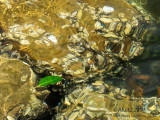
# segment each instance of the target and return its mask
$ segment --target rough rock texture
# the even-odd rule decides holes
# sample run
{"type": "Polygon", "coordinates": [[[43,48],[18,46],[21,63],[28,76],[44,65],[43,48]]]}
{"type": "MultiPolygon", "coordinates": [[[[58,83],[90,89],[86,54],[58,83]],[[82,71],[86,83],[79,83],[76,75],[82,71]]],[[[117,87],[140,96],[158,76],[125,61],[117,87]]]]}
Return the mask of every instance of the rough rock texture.
{"type": "Polygon", "coordinates": [[[30,66],[23,62],[19,60],[13,59],[9,59],[2,57],[0,57],[0,107],[0,119],[2,120],[6,118],[6,119],[11,120],[18,118],[21,115],[25,116],[27,115],[33,118],[38,116],[39,114],[44,112],[47,108],[47,105],[43,103],[42,102],[41,100],[37,99],[35,95],[34,95],[36,92],[35,87],[34,89],[36,77],[30,68],[30,66]],[[35,111],[36,109],[36,113],[34,113],[35,111]]]}
{"type": "Polygon", "coordinates": [[[126,95],[126,89],[115,88],[111,90],[112,89],[108,87],[108,85],[102,82],[97,80],[96,82],[91,85],[88,85],[82,86],[76,89],[66,96],[64,102],[63,100],[62,106],[60,106],[58,110],[58,114],[55,116],[57,117],[52,119],[55,120],[88,120],[93,120],[102,119],[106,120],[110,119],[117,120],[121,119],[128,120],[134,119],[138,120],[141,119],[146,120],[150,119],[152,120],[156,120],[160,118],[160,108],[159,110],[160,103],[160,99],[155,97],[149,98],[137,98],[126,95]],[[106,92],[106,89],[110,90],[108,91],[110,92],[106,92]]]}
{"type": "Polygon", "coordinates": [[[142,14],[125,1],[123,0],[103,0],[99,1],[85,0],[69,0],[61,1],[63,0],[53,1],[48,0],[44,2],[43,0],[22,1],[17,2],[13,1],[7,2],[1,1],[1,21],[1,25],[5,32],[0,36],[4,41],[4,45],[12,44],[12,51],[18,51],[23,56],[27,56],[34,66],[36,66],[36,73],[42,73],[46,69],[52,74],[62,75],[64,73],[72,76],[72,78],[84,80],[97,75],[106,74],[113,75],[115,69],[117,73],[122,70],[119,64],[120,61],[127,61],[132,58],[141,54],[143,50],[141,41],[145,39],[145,35],[147,32],[147,27],[150,22],[150,17],[142,14]]]}
{"type": "MultiPolygon", "coordinates": [[[[99,76],[113,76],[120,73],[123,74],[125,68],[122,66],[131,59],[139,55],[143,52],[143,48],[142,41],[145,41],[148,34],[149,25],[151,24],[152,18],[144,12],[143,8],[139,8],[136,4],[126,2],[125,0],[44,0],[0,0],[0,46],[1,44],[0,54],[5,57],[8,55],[11,57],[16,57],[18,60],[8,59],[1,57],[0,70],[0,86],[6,86],[0,88],[0,90],[5,92],[0,94],[0,101],[5,101],[0,103],[2,109],[0,109],[0,116],[10,119],[16,116],[18,112],[24,116],[28,115],[34,118],[46,108],[46,105],[41,105],[41,101],[38,100],[33,93],[36,93],[33,85],[35,81],[27,82],[34,79],[31,78],[32,71],[29,67],[32,66],[34,72],[43,74],[47,71],[47,75],[58,75],[63,76],[66,80],[71,79],[72,83],[76,83],[89,81],[93,82],[92,78],[99,76]],[[25,60],[31,66],[29,66],[19,60],[25,60]],[[39,112],[34,112],[38,109],[39,112]]],[[[127,105],[137,110],[134,105],[142,105],[143,102],[147,104],[147,99],[143,101],[139,100],[141,102],[130,101],[125,94],[125,89],[117,90],[113,91],[120,95],[120,98],[114,98],[115,96],[110,97],[107,93],[103,93],[104,90],[98,89],[98,93],[85,87],[83,89],[80,83],[80,88],[76,91],[80,95],[74,94],[75,85],[70,88],[72,92],[68,91],[69,95],[64,98],[69,100],[62,103],[68,105],[66,109],[60,108],[60,111],[56,119],[61,119],[65,118],[70,120],[77,119],[94,119],[98,118],[111,119],[109,118],[119,119],[119,115],[123,117],[122,109],[117,111],[109,106],[113,104],[113,106],[119,109],[124,108],[128,110],[123,101],[127,101],[127,105]],[[114,117],[109,114],[114,113],[114,117]],[[76,105],[72,103],[77,102],[76,105]]],[[[147,112],[144,116],[152,115],[156,113],[157,116],[159,112],[158,106],[159,100],[157,103],[156,99],[151,99],[151,104],[150,104],[143,108],[147,111],[140,111],[143,116],[143,112],[147,112]]],[[[71,83],[63,82],[60,85],[64,86],[71,83]]],[[[132,112],[126,112],[127,116],[132,115],[132,112]]],[[[136,112],[135,115],[139,115],[136,112]]]]}

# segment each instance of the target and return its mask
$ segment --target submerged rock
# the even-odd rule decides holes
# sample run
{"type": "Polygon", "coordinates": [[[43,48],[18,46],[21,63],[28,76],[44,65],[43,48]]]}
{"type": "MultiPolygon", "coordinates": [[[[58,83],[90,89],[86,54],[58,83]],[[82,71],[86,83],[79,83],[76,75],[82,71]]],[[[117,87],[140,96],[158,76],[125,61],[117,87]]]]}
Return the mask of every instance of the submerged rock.
{"type": "MultiPolygon", "coordinates": [[[[141,99],[135,98],[131,100],[131,97],[126,94],[127,90],[122,87],[115,88],[114,85],[110,88],[103,80],[92,84],[87,83],[95,81],[88,78],[93,78],[97,76],[106,76],[104,77],[119,75],[120,73],[126,76],[123,65],[131,59],[141,54],[144,48],[142,42],[147,39],[148,32],[152,23],[152,17],[146,13],[144,9],[133,2],[128,2],[124,0],[51,0],[0,0],[0,29],[0,54],[2,55],[0,58],[0,84],[1,88],[0,97],[0,115],[1,119],[6,118],[10,120],[18,118],[18,116],[28,116],[28,118],[34,119],[47,109],[47,105],[40,100],[35,96],[37,92],[35,88],[36,79],[34,75],[33,71],[42,75],[47,71],[47,75],[58,75],[63,76],[66,81],[62,81],[58,86],[72,85],[70,89],[69,94],[65,96],[65,101],[62,102],[62,107],[58,106],[59,110],[56,119],[66,119],[70,120],[81,119],[129,119],[129,117],[136,119],[142,118],[140,114],[148,119],[148,117],[159,116],[159,99],[155,98],[143,98],[141,99]],[[79,83],[81,82],[84,84],[78,84],[80,88],[76,88],[76,85],[71,83],[79,83]],[[7,55],[18,59],[5,58],[7,55]],[[29,65],[23,62],[21,61],[26,61],[29,65]],[[32,66],[33,72],[30,68],[32,66]]],[[[48,91],[42,93],[47,95],[48,91]]],[[[57,91],[53,87],[52,91],[57,91]]],[[[61,92],[64,91],[60,87],[61,92]]]]}
{"type": "Polygon", "coordinates": [[[150,119],[155,120],[159,119],[160,115],[160,111],[159,107],[160,103],[160,99],[155,97],[149,98],[139,98],[131,97],[123,93],[127,90],[126,89],[114,88],[110,91],[108,92],[104,91],[103,93],[98,92],[101,90],[101,91],[105,89],[107,84],[103,84],[99,85],[99,89],[94,89],[96,85],[95,84],[82,86],[72,91],[72,92],[65,96],[65,99],[62,104],[58,107],[57,112],[58,113],[55,118],[52,119],[55,120],[66,120],[64,119],[71,120],[84,120],[89,119],[87,120],[94,119],[92,120],[101,119],[116,119],[114,120],[120,119],[124,119],[128,120],[133,119],[141,119],[146,120],[150,119]],[[119,96],[118,98],[116,97],[119,96]]]}
{"type": "MultiPolygon", "coordinates": [[[[44,113],[47,109],[47,105],[42,101],[36,97],[36,93],[38,92],[35,88],[36,76],[31,69],[30,66],[23,62],[19,60],[6,58],[0,56],[0,119],[2,120],[6,119],[11,120],[15,120],[19,117],[21,116],[29,118],[37,118],[39,115],[44,113]]],[[[47,96],[47,91],[46,94],[47,96]]]]}
{"type": "Polygon", "coordinates": [[[2,35],[4,46],[9,44],[13,46],[13,51],[18,51],[21,56],[27,56],[32,65],[37,67],[36,68],[35,72],[40,73],[47,69],[52,75],[61,75],[64,73],[72,76],[75,82],[79,82],[75,79],[87,80],[90,77],[106,74],[112,75],[114,70],[118,66],[120,61],[127,61],[136,56],[140,55],[143,50],[142,43],[148,30],[148,26],[151,22],[151,17],[139,12],[138,10],[124,0],[103,0],[99,1],[87,0],[69,0],[49,1],[51,0],[44,1],[40,0],[36,1],[26,1],[22,0],[17,2],[13,1],[5,2],[1,2],[0,7],[4,9],[1,10],[1,25],[5,32],[2,35]]]}

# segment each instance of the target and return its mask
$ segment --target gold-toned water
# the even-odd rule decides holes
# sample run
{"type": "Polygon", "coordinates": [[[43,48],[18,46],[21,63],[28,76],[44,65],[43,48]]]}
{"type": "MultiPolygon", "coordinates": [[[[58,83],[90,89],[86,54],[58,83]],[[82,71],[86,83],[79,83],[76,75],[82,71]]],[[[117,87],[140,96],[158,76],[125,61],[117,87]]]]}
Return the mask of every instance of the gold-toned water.
{"type": "MultiPolygon", "coordinates": [[[[58,0],[8,0],[0,0],[0,26],[4,31],[1,36],[1,41],[3,41],[3,46],[11,46],[10,52],[16,51],[20,59],[29,61],[31,66],[35,66],[34,71],[41,75],[46,70],[48,70],[50,75],[59,75],[63,77],[64,74],[71,76],[73,83],[85,82],[96,76],[115,76],[115,74],[121,72],[123,69],[121,61],[126,62],[142,53],[144,48],[142,42],[145,41],[145,36],[148,30],[148,26],[153,23],[151,21],[152,17],[148,15],[143,10],[139,11],[137,6],[133,6],[127,2],[123,0],[58,0]],[[106,11],[105,12],[106,8],[110,10],[106,11]]],[[[149,116],[155,120],[160,117],[153,117],[154,115],[145,111],[135,112],[127,111],[130,105],[133,109],[137,109],[133,106],[143,106],[143,100],[139,99],[139,102],[130,101],[130,96],[124,97],[124,98],[116,101],[117,97],[113,104],[117,104],[115,109],[111,109],[106,104],[105,109],[109,109],[109,112],[119,113],[125,109],[126,114],[135,118],[141,119],[149,116]],[[124,104],[126,100],[126,104],[124,104]]],[[[127,115],[126,119],[121,113],[122,116],[114,116],[113,118],[117,119],[121,118],[130,120],[127,115]]],[[[109,103],[113,102],[109,97],[106,97],[103,102],[109,103]]],[[[90,111],[92,115],[96,111],[90,111]]],[[[71,116],[64,116],[71,119],[71,116]]],[[[103,93],[99,95],[105,96],[103,93]]],[[[91,102],[87,101],[88,105],[91,102]]],[[[94,109],[100,109],[95,107],[94,109]]]]}

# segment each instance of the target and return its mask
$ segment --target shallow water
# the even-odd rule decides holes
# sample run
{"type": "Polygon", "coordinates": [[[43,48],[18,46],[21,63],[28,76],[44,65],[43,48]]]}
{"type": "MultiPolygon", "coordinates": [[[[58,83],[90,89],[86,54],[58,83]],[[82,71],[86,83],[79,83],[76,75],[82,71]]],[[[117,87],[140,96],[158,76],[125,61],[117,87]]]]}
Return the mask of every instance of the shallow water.
{"type": "Polygon", "coordinates": [[[160,85],[160,24],[159,20],[160,16],[160,9],[159,11],[160,1],[158,0],[151,0],[153,1],[147,0],[141,0],[139,1],[135,0],[136,2],[140,4],[148,11],[153,15],[157,23],[154,24],[155,29],[152,33],[152,34],[148,40],[143,43],[145,48],[143,54],[133,59],[132,62],[135,65],[139,67],[139,71],[140,73],[145,75],[149,75],[151,78],[150,84],[145,86],[144,89],[144,96],[157,96],[157,89],[160,85]]]}
{"type": "MultiPolygon", "coordinates": [[[[79,5],[84,7],[82,10],[77,3],[69,0],[46,0],[46,2],[39,0],[39,4],[33,4],[38,0],[32,0],[32,2],[28,2],[12,1],[15,5],[12,10],[7,2],[6,4],[7,10],[1,10],[5,15],[1,14],[1,26],[0,33],[7,31],[9,33],[1,37],[1,48],[0,55],[7,58],[8,56],[15,59],[26,62],[35,73],[36,77],[36,82],[31,84],[37,85],[40,78],[51,75],[58,75],[64,78],[62,82],[42,88],[36,88],[35,91],[39,89],[51,91],[46,99],[43,95],[39,97],[42,101],[48,105],[48,108],[42,117],[35,118],[34,114],[30,119],[45,120],[55,120],[54,115],[58,112],[60,116],[71,120],[74,115],[82,109],[91,112],[83,114],[84,119],[93,119],[94,114],[93,113],[97,114],[98,117],[94,119],[106,119],[105,113],[113,119],[125,118],[129,120],[128,113],[130,117],[135,117],[138,119],[147,119],[147,116],[153,117],[153,120],[157,119],[160,111],[158,105],[160,106],[159,98],[160,96],[160,19],[160,0],[131,0],[144,7],[154,18],[154,24],[149,26],[151,35],[142,42],[138,42],[138,37],[143,35],[143,30],[147,28],[142,21],[142,26],[134,27],[132,33],[130,30],[130,23],[124,23],[128,20],[140,13],[132,7],[128,6],[125,2],[120,2],[120,5],[115,3],[123,0],[108,0],[107,5],[105,0],[100,1],[96,0],[79,0],[83,2],[87,2],[91,6],[79,5]],[[120,21],[121,18],[124,27],[120,29],[126,34],[122,41],[118,41],[121,35],[120,30],[117,33],[113,34],[115,21],[120,21]],[[81,97],[81,93],[75,94],[73,90],[82,91],[86,98],[81,97]],[[124,19],[118,14],[119,11],[125,14],[126,18],[124,19]],[[109,34],[106,34],[106,29],[113,31],[109,34]],[[105,5],[115,6],[115,13],[113,8],[105,5]],[[127,115],[127,117],[123,117],[123,110],[127,115]],[[104,19],[106,16],[115,20],[109,19],[104,19]],[[118,112],[110,116],[111,112],[118,112]],[[95,102],[95,104],[90,104],[90,98],[93,103],[95,102]],[[104,114],[98,116],[98,114],[101,114],[101,109],[104,114]],[[134,97],[138,100],[128,99],[134,97]],[[100,11],[98,8],[94,9],[97,6],[101,8],[100,11]],[[63,14],[68,11],[71,14],[63,14]],[[144,45],[144,52],[141,54],[143,47],[144,45]],[[105,16],[106,11],[110,13],[105,16]],[[150,103],[146,102],[151,98],[150,103]],[[95,98],[95,94],[100,97],[95,98]],[[66,101],[68,96],[70,101],[66,101]],[[111,25],[110,21],[112,21],[113,26],[111,25]],[[133,49],[137,47],[137,51],[133,49]],[[54,109],[57,105],[58,109],[54,109]],[[21,6],[17,3],[21,3],[21,6]],[[116,16],[118,19],[114,19],[116,16]],[[136,33],[137,29],[139,33],[136,33]],[[135,46],[132,44],[135,42],[135,46]],[[129,11],[126,10],[127,7],[129,11]],[[86,12],[87,10],[91,12],[86,12]],[[100,12],[104,10],[105,12],[100,12]],[[98,19],[102,17],[103,19],[98,19]],[[108,41],[106,42],[106,37],[108,41]]],[[[4,108],[5,105],[0,101],[0,106],[2,110],[0,108],[0,114],[8,114],[4,108]]],[[[28,116],[17,118],[21,120],[27,119],[28,116]]],[[[6,84],[2,79],[2,83],[6,84]]],[[[1,3],[5,1],[0,0],[1,3]]],[[[141,25],[141,20],[139,24],[141,25]]]]}

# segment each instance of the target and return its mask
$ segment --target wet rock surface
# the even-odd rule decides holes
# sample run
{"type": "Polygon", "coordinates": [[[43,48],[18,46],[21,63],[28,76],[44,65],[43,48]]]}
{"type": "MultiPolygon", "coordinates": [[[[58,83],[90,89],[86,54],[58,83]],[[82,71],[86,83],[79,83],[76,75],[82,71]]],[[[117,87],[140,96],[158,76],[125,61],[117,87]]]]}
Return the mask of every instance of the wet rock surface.
{"type": "Polygon", "coordinates": [[[32,70],[31,70],[30,66],[23,62],[19,60],[0,57],[0,92],[0,104],[1,108],[0,117],[1,120],[6,119],[8,119],[9,120],[18,118],[20,116],[26,116],[34,118],[35,116],[35,118],[39,115],[45,112],[46,109],[47,111],[47,105],[45,104],[35,96],[36,91],[35,87],[36,77],[32,70]]]}
{"type": "Polygon", "coordinates": [[[122,0],[103,0],[99,1],[87,0],[60,0],[56,1],[48,0],[23,0],[19,1],[9,0],[6,1],[0,0],[0,19],[0,33],[0,44],[1,64],[0,73],[2,77],[2,83],[9,93],[4,93],[0,104],[2,107],[0,114],[2,114],[2,118],[12,119],[13,118],[17,119],[19,113],[22,117],[27,115],[29,119],[34,119],[38,118],[39,114],[45,112],[47,108],[46,101],[44,100],[49,93],[47,90],[38,93],[38,89],[36,86],[40,78],[49,75],[57,75],[63,77],[63,80],[58,84],[49,86],[46,88],[55,93],[63,96],[65,94],[64,100],[60,105],[55,102],[57,98],[52,99],[55,103],[53,106],[49,104],[50,113],[57,105],[57,115],[53,119],[63,120],[67,119],[71,120],[82,119],[108,119],[112,118],[115,119],[124,118],[129,119],[127,117],[136,118],[141,114],[142,118],[151,115],[151,117],[155,115],[157,116],[153,120],[158,118],[160,110],[159,109],[159,99],[155,98],[151,99],[147,98],[144,100],[138,99],[138,103],[133,100],[130,100],[130,94],[126,94],[129,90],[125,89],[126,85],[122,79],[126,79],[127,83],[135,89],[135,95],[138,97],[142,97],[143,91],[138,85],[129,81],[137,77],[140,78],[144,75],[128,77],[132,72],[133,66],[128,62],[133,58],[142,54],[144,48],[142,43],[150,37],[148,37],[153,19],[144,9],[133,2],[129,2],[122,0]],[[131,105],[135,111],[142,108],[135,108],[134,104],[143,108],[147,111],[142,111],[138,113],[131,111],[126,111],[129,109],[123,104],[125,100],[128,106],[131,105]],[[8,106],[14,97],[18,99],[12,106],[8,106]],[[118,105],[112,105],[119,110],[113,110],[109,105],[116,104],[118,105]],[[127,109],[123,116],[121,108],[127,109]],[[30,77],[34,74],[36,74],[37,79],[30,77]],[[119,87],[114,86],[115,80],[119,87]],[[7,67],[5,74],[3,67],[7,67]],[[23,93],[27,96],[20,97],[23,93]],[[109,78],[115,79],[114,81],[107,79],[109,78]],[[148,100],[153,102],[148,104],[148,100]],[[38,98],[43,98],[43,100],[36,99],[38,98]],[[147,104],[146,107],[142,104],[147,104]],[[98,96],[98,99],[94,98],[98,96]],[[21,71],[20,73],[16,71],[21,71]],[[99,80],[97,81],[97,76],[99,80]]]}
{"type": "Polygon", "coordinates": [[[131,97],[127,95],[126,94],[127,90],[114,87],[114,88],[109,87],[106,83],[104,83],[101,81],[97,80],[96,82],[90,85],[85,85],[78,88],[73,91],[69,94],[65,96],[65,99],[62,104],[58,111],[59,112],[54,119],[59,120],[76,120],[80,119],[83,120],[90,119],[94,120],[99,119],[124,119],[128,120],[135,119],[143,119],[145,120],[150,119],[154,120],[159,119],[159,115],[160,111],[159,107],[160,103],[160,99],[155,97],[149,98],[142,98],[144,97],[139,98],[131,97]],[[104,92],[99,92],[102,91],[104,92]]]}
{"type": "MultiPolygon", "coordinates": [[[[88,79],[89,77],[93,77],[98,74],[112,74],[113,68],[117,67],[119,63],[119,59],[126,61],[142,53],[143,49],[141,41],[145,38],[145,34],[147,33],[147,27],[150,22],[150,17],[142,14],[125,1],[121,0],[111,0],[107,1],[103,0],[99,3],[88,0],[89,1],[70,1],[68,0],[63,3],[65,5],[60,5],[61,1],[57,2],[47,1],[48,2],[37,1],[27,2],[19,1],[19,4],[13,1],[10,3],[11,9],[6,9],[3,14],[2,18],[2,26],[6,32],[2,33],[3,39],[10,39],[8,40],[4,40],[4,45],[12,45],[12,50],[17,51],[23,56],[26,55],[32,63],[37,69],[37,73],[42,73],[46,69],[50,70],[50,74],[62,75],[62,73],[70,74],[73,78],[84,79],[88,79]],[[43,6],[43,10],[35,10],[35,8],[39,9],[43,6]],[[49,4],[48,9],[44,4],[49,4]],[[18,11],[18,10],[24,7],[24,10],[18,11]],[[5,19],[6,15],[9,19],[6,21],[5,19]],[[29,9],[25,10],[26,6],[29,9]],[[56,9],[57,6],[60,9],[56,9]],[[45,15],[46,12],[49,15],[45,15]],[[21,16],[25,15],[25,17],[21,16]]],[[[0,6],[4,7],[5,3],[0,6]]]]}

